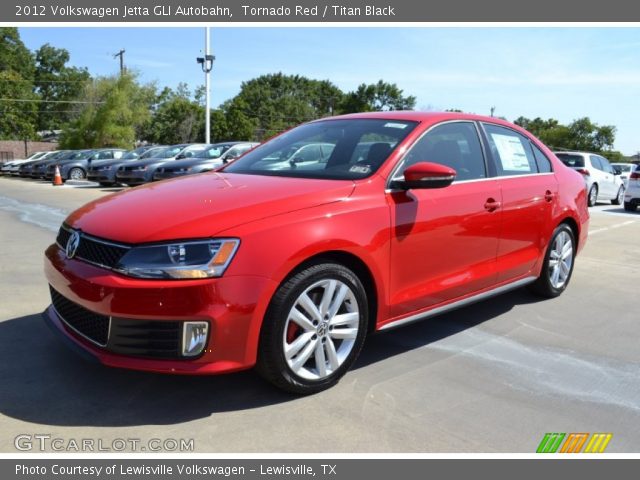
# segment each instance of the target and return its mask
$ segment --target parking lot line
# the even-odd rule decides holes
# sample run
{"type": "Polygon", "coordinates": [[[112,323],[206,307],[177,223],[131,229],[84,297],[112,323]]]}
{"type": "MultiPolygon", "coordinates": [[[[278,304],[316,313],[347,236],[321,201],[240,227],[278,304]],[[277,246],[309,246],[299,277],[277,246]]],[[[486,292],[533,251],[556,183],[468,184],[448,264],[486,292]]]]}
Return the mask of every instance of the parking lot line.
{"type": "Polygon", "coordinates": [[[598,229],[592,230],[589,231],[589,235],[591,235],[599,233],[613,229],[618,228],[632,224],[636,223],[639,221],[637,220],[631,220],[619,223],[607,227],[603,227],[598,229]]]}

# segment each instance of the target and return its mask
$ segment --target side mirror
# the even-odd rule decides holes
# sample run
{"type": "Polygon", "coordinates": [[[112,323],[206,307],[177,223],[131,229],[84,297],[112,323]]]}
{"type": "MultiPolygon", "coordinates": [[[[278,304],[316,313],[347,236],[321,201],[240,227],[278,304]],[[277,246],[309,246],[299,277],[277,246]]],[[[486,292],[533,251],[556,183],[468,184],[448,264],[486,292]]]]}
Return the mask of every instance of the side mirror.
{"type": "Polygon", "coordinates": [[[408,167],[404,172],[404,178],[400,177],[392,180],[392,187],[406,190],[411,189],[422,189],[441,188],[449,186],[455,179],[456,175],[456,171],[450,167],[440,164],[428,162],[420,162],[408,167]]]}
{"type": "Polygon", "coordinates": [[[176,156],[176,160],[178,160],[186,158],[186,155],[182,153],[176,156]]]}

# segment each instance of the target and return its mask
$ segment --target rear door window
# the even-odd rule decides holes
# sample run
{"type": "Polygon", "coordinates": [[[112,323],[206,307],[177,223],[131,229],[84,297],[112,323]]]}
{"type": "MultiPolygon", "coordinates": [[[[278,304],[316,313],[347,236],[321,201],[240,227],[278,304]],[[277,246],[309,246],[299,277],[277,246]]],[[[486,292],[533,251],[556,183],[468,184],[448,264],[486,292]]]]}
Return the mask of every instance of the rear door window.
{"type": "Polygon", "coordinates": [[[590,155],[590,160],[593,167],[601,171],[606,171],[604,166],[601,162],[599,157],[595,155],[590,155]]]}
{"type": "Polygon", "coordinates": [[[489,146],[493,155],[496,165],[498,176],[511,176],[524,175],[538,173],[538,168],[528,139],[514,130],[499,126],[490,124],[483,124],[487,135],[489,146]]]}

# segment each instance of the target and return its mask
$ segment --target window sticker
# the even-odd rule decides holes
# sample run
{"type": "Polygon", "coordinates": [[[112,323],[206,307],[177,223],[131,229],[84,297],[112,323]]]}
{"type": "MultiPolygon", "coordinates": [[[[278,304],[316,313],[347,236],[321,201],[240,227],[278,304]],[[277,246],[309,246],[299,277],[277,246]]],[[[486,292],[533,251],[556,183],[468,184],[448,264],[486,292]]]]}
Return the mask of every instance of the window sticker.
{"type": "Polygon", "coordinates": [[[519,138],[514,136],[492,133],[491,136],[494,143],[498,151],[503,170],[508,171],[525,171],[527,172],[531,170],[525,151],[524,146],[519,138]]]}
{"type": "Polygon", "coordinates": [[[403,129],[407,127],[407,124],[403,124],[399,123],[387,122],[389,123],[385,123],[384,126],[386,128],[392,128],[403,129]]]}
{"type": "Polygon", "coordinates": [[[366,165],[353,165],[349,170],[350,172],[355,173],[364,174],[368,174],[371,170],[370,166],[366,165]]]}

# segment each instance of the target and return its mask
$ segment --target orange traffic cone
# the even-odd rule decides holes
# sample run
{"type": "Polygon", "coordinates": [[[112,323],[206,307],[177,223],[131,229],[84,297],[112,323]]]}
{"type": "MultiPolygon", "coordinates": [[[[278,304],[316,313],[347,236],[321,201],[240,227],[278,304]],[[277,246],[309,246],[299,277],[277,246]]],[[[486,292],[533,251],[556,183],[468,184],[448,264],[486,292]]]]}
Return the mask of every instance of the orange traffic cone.
{"type": "Polygon", "coordinates": [[[62,186],[63,184],[62,178],[61,175],[58,164],[57,166],[56,164],[55,171],[55,172],[53,180],[53,186],[62,186]]]}

